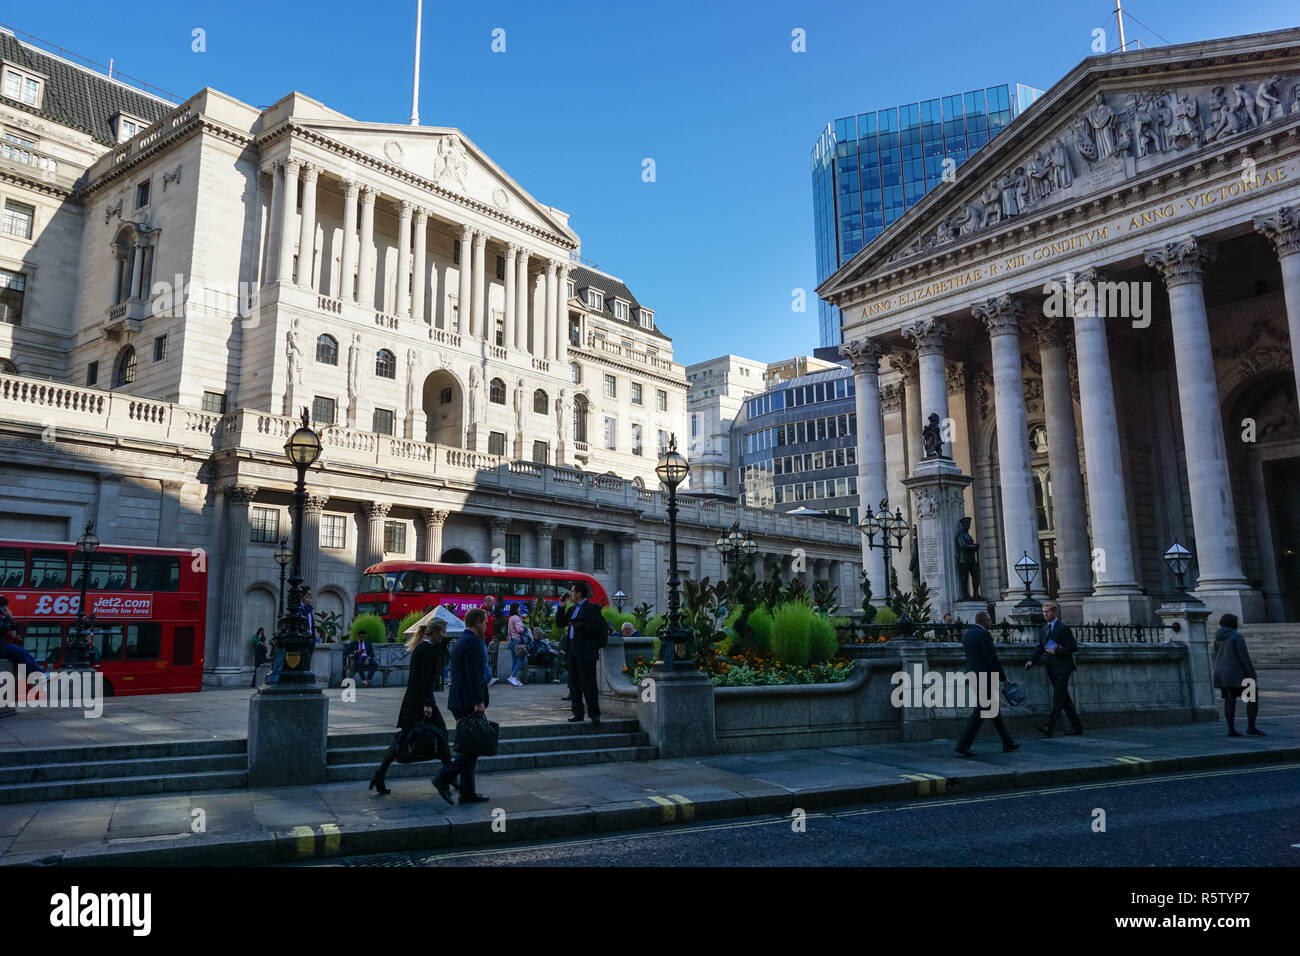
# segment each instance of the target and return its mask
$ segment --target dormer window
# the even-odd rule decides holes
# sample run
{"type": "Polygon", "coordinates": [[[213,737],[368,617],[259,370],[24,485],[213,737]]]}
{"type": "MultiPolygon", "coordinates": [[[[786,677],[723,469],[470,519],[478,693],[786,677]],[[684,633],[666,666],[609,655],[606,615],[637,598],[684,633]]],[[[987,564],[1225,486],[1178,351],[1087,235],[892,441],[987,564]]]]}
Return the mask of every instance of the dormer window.
{"type": "Polygon", "coordinates": [[[590,309],[597,312],[603,312],[604,306],[603,294],[593,289],[587,289],[587,304],[590,309]]]}
{"type": "Polygon", "coordinates": [[[654,312],[641,307],[639,310],[639,322],[642,328],[650,329],[654,329],[654,312]]]}
{"type": "Polygon", "coordinates": [[[572,299],[575,295],[575,283],[571,280],[566,280],[566,293],[567,291],[566,299],[572,299]]]}
{"type": "Polygon", "coordinates": [[[627,321],[629,317],[629,313],[630,303],[619,299],[615,299],[613,309],[615,317],[622,321],[627,321]]]}
{"type": "Polygon", "coordinates": [[[113,118],[113,125],[118,143],[128,142],[146,128],[150,124],[143,120],[123,113],[118,113],[113,118]]]}
{"type": "Polygon", "coordinates": [[[3,66],[2,88],[5,96],[39,109],[42,103],[46,80],[44,76],[32,72],[26,69],[19,69],[7,63],[3,66]]]}

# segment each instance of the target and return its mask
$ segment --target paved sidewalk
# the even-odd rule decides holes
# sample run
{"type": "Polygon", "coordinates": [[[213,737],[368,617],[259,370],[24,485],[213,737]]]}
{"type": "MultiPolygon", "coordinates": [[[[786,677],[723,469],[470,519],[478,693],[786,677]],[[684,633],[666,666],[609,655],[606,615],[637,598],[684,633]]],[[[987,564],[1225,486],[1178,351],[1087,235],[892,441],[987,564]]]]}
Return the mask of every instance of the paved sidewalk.
{"type": "Polygon", "coordinates": [[[1098,730],[1078,737],[1024,738],[1021,751],[1003,755],[991,727],[976,740],[974,760],[954,756],[952,740],[596,765],[481,775],[480,786],[492,799],[473,808],[448,807],[423,778],[393,780],[391,797],[371,795],[362,782],[283,788],[159,795],[0,806],[0,863],[104,865],[256,865],[339,856],[535,840],[751,814],[779,814],[852,804],[1231,766],[1252,762],[1300,760],[1300,712],[1278,713],[1260,722],[1268,737],[1227,738],[1223,722],[1098,730]],[[504,810],[505,832],[493,831],[494,811],[504,810]],[[192,833],[195,811],[202,811],[206,831],[192,833]]]}

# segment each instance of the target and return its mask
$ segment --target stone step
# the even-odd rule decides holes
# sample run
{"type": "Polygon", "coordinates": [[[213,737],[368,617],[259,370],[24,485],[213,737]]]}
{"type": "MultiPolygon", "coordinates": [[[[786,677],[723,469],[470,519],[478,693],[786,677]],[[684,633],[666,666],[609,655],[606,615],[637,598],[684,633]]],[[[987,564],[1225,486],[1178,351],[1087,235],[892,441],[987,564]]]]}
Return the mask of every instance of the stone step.
{"type": "Polygon", "coordinates": [[[212,756],[234,754],[247,754],[247,741],[242,739],[212,738],[208,739],[174,741],[140,744],[108,745],[80,745],[0,750],[0,769],[38,764],[125,760],[154,757],[212,756]]]}
{"type": "MultiPolygon", "coordinates": [[[[479,758],[476,774],[507,772],[565,766],[576,766],[597,763],[656,759],[658,755],[657,747],[645,745],[589,750],[571,750],[514,754],[479,758]]],[[[327,782],[360,781],[369,780],[378,766],[378,760],[372,762],[335,764],[327,767],[327,782]]],[[[439,766],[437,761],[392,765],[387,774],[387,779],[416,777],[431,778],[439,766]]]]}
{"type": "MultiPolygon", "coordinates": [[[[589,751],[634,746],[648,745],[648,737],[641,732],[631,733],[572,734],[549,737],[505,739],[499,740],[499,755],[504,756],[536,752],[589,751]]],[[[358,746],[331,746],[327,753],[327,764],[353,764],[371,762],[377,765],[383,758],[392,738],[388,738],[381,745],[369,744],[358,746]]]]}
{"type": "Polygon", "coordinates": [[[52,762],[0,768],[0,788],[21,784],[103,778],[145,777],[194,774],[221,771],[247,771],[247,754],[242,753],[208,754],[168,757],[145,757],[130,759],[52,762]]]}
{"type": "Polygon", "coordinates": [[[22,784],[0,787],[0,804],[71,799],[83,799],[130,796],[146,794],[241,788],[247,785],[247,770],[224,770],[208,772],[131,777],[107,777],[22,784]]]}
{"type": "MultiPolygon", "coordinates": [[[[570,723],[566,721],[528,724],[504,725],[500,727],[500,741],[519,739],[576,735],[597,735],[609,733],[634,733],[640,731],[639,721],[633,720],[605,720],[598,726],[586,721],[582,723],[570,723]]],[[[395,726],[392,731],[373,732],[349,734],[329,734],[326,747],[378,745],[387,746],[398,731],[395,726]]],[[[449,728],[450,736],[454,738],[454,721],[449,728]]],[[[444,719],[449,719],[450,715],[444,714],[444,719]]]]}

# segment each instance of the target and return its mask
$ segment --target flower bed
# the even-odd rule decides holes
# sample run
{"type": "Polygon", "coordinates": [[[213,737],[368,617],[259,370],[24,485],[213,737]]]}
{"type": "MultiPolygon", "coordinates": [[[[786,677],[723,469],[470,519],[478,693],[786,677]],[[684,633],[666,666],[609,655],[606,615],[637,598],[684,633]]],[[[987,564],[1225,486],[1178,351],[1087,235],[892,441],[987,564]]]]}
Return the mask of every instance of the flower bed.
{"type": "MultiPolygon", "coordinates": [[[[803,666],[788,665],[771,659],[738,654],[718,659],[715,670],[709,675],[713,686],[756,686],[837,683],[846,680],[852,671],[852,664],[849,660],[838,659],[823,663],[803,666]]],[[[624,672],[637,686],[650,672],[654,664],[639,656],[634,664],[624,668],[624,672]]]]}

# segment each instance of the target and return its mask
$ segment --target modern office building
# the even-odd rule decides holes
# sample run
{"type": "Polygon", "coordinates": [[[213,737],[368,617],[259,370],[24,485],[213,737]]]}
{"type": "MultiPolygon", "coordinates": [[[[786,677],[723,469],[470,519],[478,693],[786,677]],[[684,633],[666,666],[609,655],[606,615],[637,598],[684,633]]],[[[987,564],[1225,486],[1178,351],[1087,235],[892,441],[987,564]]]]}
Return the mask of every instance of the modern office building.
{"type": "MultiPolygon", "coordinates": [[[[949,170],[961,165],[1041,95],[1041,91],[1018,83],[1009,83],[843,118],[828,123],[813,148],[811,157],[817,276],[819,285],[944,179],[945,160],[952,160],[949,170]]],[[[839,309],[823,300],[819,302],[819,334],[821,346],[839,345],[842,339],[839,309]]]]}
{"type": "Polygon", "coordinates": [[[730,435],[732,424],[745,399],[766,389],[769,365],[736,355],[728,354],[686,367],[688,427],[686,453],[692,467],[686,490],[697,494],[718,495],[734,498],[737,492],[732,472],[733,468],[730,435]]]}

